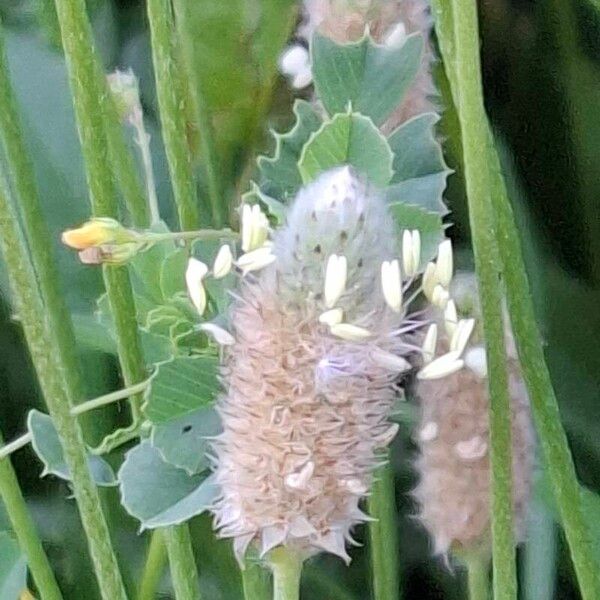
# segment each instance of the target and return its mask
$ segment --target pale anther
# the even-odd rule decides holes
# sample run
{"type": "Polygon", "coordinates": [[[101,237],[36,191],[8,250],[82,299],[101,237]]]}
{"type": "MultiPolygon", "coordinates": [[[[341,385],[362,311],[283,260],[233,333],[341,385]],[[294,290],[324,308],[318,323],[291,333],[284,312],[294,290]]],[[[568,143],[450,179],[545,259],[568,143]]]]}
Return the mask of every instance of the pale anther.
{"type": "Polygon", "coordinates": [[[438,282],[442,284],[444,287],[448,288],[452,279],[453,271],[453,253],[451,240],[447,239],[442,242],[439,246],[436,264],[436,274],[438,282]]]}
{"type": "Polygon", "coordinates": [[[342,322],[343,318],[343,313],[342,309],[338,308],[334,308],[324,312],[319,316],[319,322],[330,326],[336,325],[342,322]]]}
{"type": "Polygon", "coordinates": [[[425,364],[430,363],[433,359],[435,355],[437,344],[438,332],[438,328],[435,323],[430,325],[426,333],[422,346],[422,351],[423,359],[425,364]]]}
{"type": "Polygon", "coordinates": [[[439,379],[456,372],[463,368],[465,362],[460,358],[460,354],[456,352],[450,352],[433,361],[427,365],[417,374],[417,378],[421,380],[432,380],[439,379]]]}
{"type": "Polygon", "coordinates": [[[213,278],[220,279],[226,276],[231,270],[233,262],[233,257],[231,247],[227,244],[223,244],[220,248],[215,259],[213,266],[213,278]]]}
{"type": "Polygon", "coordinates": [[[190,258],[188,264],[185,275],[186,284],[189,296],[197,310],[199,314],[203,314],[206,307],[207,298],[203,283],[204,278],[208,272],[208,268],[206,264],[194,258],[190,258]]]}
{"type": "Polygon", "coordinates": [[[347,261],[345,256],[339,256],[333,253],[329,258],[326,266],[324,290],[326,308],[332,308],[345,290],[347,274],[347,261]]]}
{"type": "Polygon", "coordinates": [[[358,341],[366,339],[372,335],[370,331],[364,328],[355,325],[344,323],[340,323],[330,327],[330,332],[337,337],[350,341],[358,341]]]}
{"type": "Polygon", "coordinates": [[[474,328],[475,323],[475,319],[461,319],[458,324],[451,340],[450,346],[450,350],[458,352],[459,354],[463,353],[474,328]]]}
{"type": "Polygon", "coordinates": [[[383,261],[381,265],[381,281],[384,298],[388,306],[395,312],[400,312],[402,308],[402,283],[400,271],[399,261],[395,259],[391,261],[383,261]]]}

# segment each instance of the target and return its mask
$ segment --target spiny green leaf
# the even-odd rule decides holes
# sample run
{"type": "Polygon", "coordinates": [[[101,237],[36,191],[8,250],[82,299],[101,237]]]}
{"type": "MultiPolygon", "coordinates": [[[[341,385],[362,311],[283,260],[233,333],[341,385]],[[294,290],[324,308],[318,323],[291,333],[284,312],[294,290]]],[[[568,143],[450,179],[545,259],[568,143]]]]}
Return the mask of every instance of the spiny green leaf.
{"type": "Polygon", "coordinates": [[[126,458],[118,473],[122,503],[127,512],[140,521],[143,529],[149,529],[179,524],[184,522],[208,509],[219,491],[211,477],[207,478],[201,475],[192,475],[164,461],[158,449],[153,447],[149,441],[145,440],[126,454],[126,458]]]}
{"type": "Polygon", "coordinates": [[[170,361],[159,364],[148,388],[145,393],[144,411],[148,419],[155,425],[165,423],[193,412],[202,407],[212,404],[221,388],[218,378],[218,358],[210,356],[197,356],[195,357],[177,357],[170,361]]]}
{"type": "Polygon", "coordinates": [[[25,557],[22,553],[17,542],[6,532],[0,532],[0,598],[4,600],[17,600],[22,592],[26,589],[27,569],[27,565],[25,557]]]}
{"type": "Polygon", "coordinates": [[[394,154],[393,167],[394,173],[388,195],[396,200],[411,204],[420,206],[430,211],[444,214],[448,212],[442,200],[442,194],[446,185],[446,179],[450,172],[445,163],[440,144],[435,138],[434,127],[440,117],[434,113],[426,113],[409,120],[393,132],[388,138],[388,142],[394,154]]]}
{"type": "Polygon", "coordinates": [[[365,176],[372,182],[383,187],[389,182],[393,174],[392,167],[393,156],[387,142],[369,118],[357,113],[348,112],[343,114],[337,114],[312,135],[304,148],[298,165],[304,184],[312,181],[323,171],[339,165],[350,164],[361,174],[365,176]]]}
{"type": "Polygon", "coordinates": [[[267,196],[285,203],[292,199],[302,184],[302,179],[298,167],[298,162],[304,146],[312,134],[322,126],[322,119],[311,104],[303,100],[296,100],[293,110],[296,117],[296,121],[292,129],[284,134],[273,133],[276,139],[276,149],[273,157],[261,156],[258,160],[258,164],[261,174],[260,191],[267,196]]]}
{"type": "Polygon", "coordinates": [[[311,48],[314,81],[318,95],[330,115],[345,111],[349,101],[355,110],[370,117],[377,125],[381,124],[400,103],[419,69],[423,48],[423,37],[418,33],[409,36],[401,47],[377,45],[369,35],[356,43],[338,44],[329,38],[316,33],[313,38],[311,48]]]}
{"type": "MultiPolygon", "coordinates": [[[[65,461],[61,443],[51,418],[47,415],[34,409],[30,411],[27,419],[29,432],[32,436],[32,447],[44,465],[42,476],[49,474],[55,475],[62,479],[70,481],[71,477],[68,466],[65,461]]],[[[117,482],[114,473],[110,465],[99,456],[88,455],[88,464],[95,482],[100,486],[114,486],[117,482]]]]}
{"type": "Polygon", "coordinates": [[[185,469],[190,474],[199,473],[208,467],[206,452],[209,443],[207,438],[215,436],[220,432],[221,426],[219,417],[213,406],[201,408],[193,412],[154,427],[152,431],[151,441],[153,446],[159,450],[164,460],[177,467],[185,469]]]}
{"type": "Polygon", "coordinates": [[[188,250],[185,248],[180,248],[170,254],[165,256],[160,267],[160,285],[162,292],[163,298],[169,298],[185,290],[185,275],[188,259],[188,250]]]}
{"type": "Polygon", "coordinates": [[[401,202],[393,202],[389,204],[389,208],[401,229],[415,229],[419,230],[421,237],[421,266],[425,265],[427,261],[431,260],[437,253],[438,245],[444,240],[444,226],[442,222],[442,216],[438,213],[429,211],[421,207],[401,202]]]}

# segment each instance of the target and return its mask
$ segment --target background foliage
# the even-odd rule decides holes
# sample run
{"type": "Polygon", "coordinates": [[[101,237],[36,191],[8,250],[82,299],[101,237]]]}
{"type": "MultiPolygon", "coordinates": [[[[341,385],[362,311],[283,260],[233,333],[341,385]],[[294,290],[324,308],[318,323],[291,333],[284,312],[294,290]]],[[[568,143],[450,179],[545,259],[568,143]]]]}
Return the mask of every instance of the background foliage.
{"type": "MultiPolygon", "coordinates": [[[[600,99],[600,16],[592,4],[543,0],[520,2],[489,0],[481,4],[484,70],[488,106],[501,143],[525,243],[534,298],[547,345],[546,352],[581,480],[593,491],[600,491],[600,346],[600,224],[598,202],[600,195],[600,120],[596,114],[600,99]]],[[[69,305],[81,323],[88,322],[101,288],[99,271],[82,267],[69,252],[58,246],[59,231],[83,221],[88,215],[85,179],[52,1],[48,0],[3,0],[0,11],[7,27],[7,52],[47,218],[55,239],[69,305]]],[[[216,115],[223,180],[233,202],[236,182],[245,182],[249,157],[255,149],[271,150],[263,120],[279,129],[293,122],[290,93],[279,79],[272,100],[269,89],[275,77],[275,60],[293,24],[282,17],[282,1],[260,0],[264,22],[258,23],[255,3],[248,0],[229,1],[195,0],[189,4],[197,31],[206,32],[193,50],[201,80],[210,82],[208,100],[216,115]]],[[[173,223],[167,166],[159,136],[148,32],[143,3],[132,0],[89,0],[89,7],[106,69],[132,67],[140,79],[147,126],[150,131],[162,214],[173,223]]],[[[69,486],[55,476],[38,479],[42,466],[29,448],[15,455],[15,465],[67,598],[96,598],[96,588],[73,504],[65,501],[69,486]]],[[[460,598],[463,582],[429,556],[428,540],[410,515],[415,511],[407,494],[415,480],[402,456],[414,451],[407,430],[395,443],[398,500],[401,512],[400,547],[406,598],[460,598]]],[[[0,421],[7,440],[23,432],[28,409],[41,407],[31,366],[18,327],[11,320],[4,283],[0,307],[0,421]]],[[[528,599],[576,598],[570,562],[550,518],[551,508],[540,502],[521,564],[528,599]]],[[[240,577],[227,543],[207,542],[210,523],[205,515],[192,521],[192,538],[203,542],[196,545],[204,597],[216,600],[240,598],[240,577]]],[[[350,570],[329,556],[308,564],[304,574],[305,598],[364,599],[369,568],[365,551],[357,550],[350,570]]],[[[138,578],[148,538],[138,536],[136,523],[120,509],[114,489],[106,488],[102,493],[126,578],[138,578]]],[[[115,360],[100,348],[82,352],[89,398],[119,387],[115,360]]],[[[469,267],[468,228],[460,169],[449,181],[448,202],[454,214],[451,234],[464,250],[463,266],[469,267]]],[[[118,411],[109,409],[87,418],[86,439],[93,446],[122,419],[118,411]]],[[[440,127],[449,137],[457,130],[454,114],[445,112],[440,127]]],[[[595,496],[589,496],[590,514],[600,513],[595,496]]],[[[449,143],[447,163],[458,169],[449,143]]],[[[16,558],[13,565],[16,578],[23,569],[16,558]]],[[[0,530],[5,528],[0,506],[0,530]]],[[[199,132],[187,132],[194,141],[199,132]]]]}

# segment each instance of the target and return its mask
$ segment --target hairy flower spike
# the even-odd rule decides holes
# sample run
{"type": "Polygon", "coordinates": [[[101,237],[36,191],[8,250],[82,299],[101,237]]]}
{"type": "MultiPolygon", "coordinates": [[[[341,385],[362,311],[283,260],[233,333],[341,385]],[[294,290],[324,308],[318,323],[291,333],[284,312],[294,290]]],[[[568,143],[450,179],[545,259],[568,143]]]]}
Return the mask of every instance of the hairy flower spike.
{"type": "Polygon", "coordinates": [[[373,471],[381,462],[379,450],[389,444],[399,428],[388,421],[395,403],[397,378],[408,369],[428,322],[421,323],[418,315],[389,310],[381,283],[381,264],[392,264],[399,245],[383,198],[345,166],[326,172],[299,192],[287,215],[287,225],[274,233],[273,246],[253,251],[273,258],[273,263],[241,281],[230,316],[234,345],[227,347],[223,377],[227,391],[217,405],[224,431],[214,443],[215,477],[222,491],[214,506],[215,524],[222,536],[234,538],[235,552],[241,560],[248,545],[253,543],[262,555],[282,544],[305,556],[324,550],[350,560],[345,548],[352,526],[368,518],[360,511],[359,502],[372,485],[373,471]]]}

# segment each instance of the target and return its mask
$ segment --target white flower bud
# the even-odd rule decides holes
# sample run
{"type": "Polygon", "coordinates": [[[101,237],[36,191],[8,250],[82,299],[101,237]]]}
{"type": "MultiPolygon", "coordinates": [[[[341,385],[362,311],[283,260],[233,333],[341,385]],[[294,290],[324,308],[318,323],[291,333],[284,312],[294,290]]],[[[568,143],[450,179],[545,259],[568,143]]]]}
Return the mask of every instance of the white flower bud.
{"type": "Polygon", "coordinates": [[[263,246],[242,255],[238,259],[236,264],[242,271],[243,275],[253,271],[259,270],[271,264],[276,258],[274,254],[272,254],[272,248],[269,246],[263,246]]]}
{"type": "Polygon", "coordinates": [[[226,345],[232,345],[235,343],[235,339],[233,337],[229,332],[217,325],[213,323],[204,323],[200,325],[200,329],[210,334],[218,344],[225,346],[226,345]]]}
{"type": "Polygon", "coordinates": [[[333,254],[328,259],[326,268],[324,289],[325,303],[328,308],[332,308],[345,290],[347,274],[347,262],[346,257],[333,254]]]}
{"type": "Polygon", "coordinates": [[[247,252],[263,246],[268,236],[269,226],[268,220],[257,203],[251,207],[245,203],[242,208],[242,249],[247,252]]]}
{"type": "Polygon", "coordinates": [[[203,283],[204,278],[208,272],[208,268],[206,264],[194,258],[190,258],[188,264],[185,275],[186,284],[189,296],[197,310],[199,314],[203,314],[205,310],[207,301],[206,294],[203,283]]]}
{"type": "Polygon", "coordinates": [[[448,290],[444,288],[441,284],[437,284],[434,289],[431,300],[432,304],[443,310],[445,309],[450,298],[448,290]]]}
{"type": "Polygon", "coordinates": [[[433,361],[420,370],[417,376],[418,379],[423,380],[428,380],[439,379],[456,372],[463,368],[465,362],[460,357],[459,352],[450,352],[433,361]]]}
{"type": "Polygon", "coordinates": [[[403,232],[402,245],[402,254],[404,274],[408,277],[413,277],[417,273],[419,266],[421,245],[420,232],[417,230],[410,231],[406,230],[403,232]]]}
{"type": "Polygon", "coordinates": [[[393,372],[401,373],[411,369],[410,363],[402,357],[382,350],[374,350],[371,354],[371,358],[376,364],[393,372]]]}
{"type": "Polygon", "coordinates": [[[429,262],[426,267],[422,276],[422,286],[423,292],[427,299],[431,302],[433,296],[433,292],[435,288],[438,283],[436,276],[436,267],[435,263],[429,262]]]}
{"type": "Polygon", "coordinates": [[[446,332],[450,338],[451,338],[455,331],[458,323],[458,319],[456,305],[453,300],[449,300],[444,311],[444,324],[446,332]]]}
{"type": "Polygon", "coordinates": [[[381,279],[383,295],[386,302],[391,309],[396,312],[400,312],[402,307],[402,283],[400,271],[399,261],[396,259],[391,261],[383,261],[381,265],[381,279]]]}
{"type": "Polygon", "coordinates": [[[297,89],[301,89],[309,85],[312,81],[312,74],[309,54],[306,48],[301,45],[292,45],[282,55],[279,62],[280,71],[291,79],[292,86],[297,89]]]}
{"type": "Polygon", "coordinates": [[[436,274],[438,282],[444,287],[448,288],[452,279],[453,271],[453,260],[452,241],[447,239],[440,244],[438,250],[438,255],[436,263],[436,274]]]}
{"type": "Polygon", "coordinates": [[[213,277],[216,279],[220,279],[226,276],[231,270],[233,262],[233,257],[231,248],[227,243],[221,246],[218,252],[213,265],[213,277]]]}

